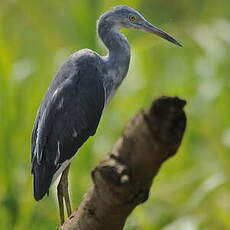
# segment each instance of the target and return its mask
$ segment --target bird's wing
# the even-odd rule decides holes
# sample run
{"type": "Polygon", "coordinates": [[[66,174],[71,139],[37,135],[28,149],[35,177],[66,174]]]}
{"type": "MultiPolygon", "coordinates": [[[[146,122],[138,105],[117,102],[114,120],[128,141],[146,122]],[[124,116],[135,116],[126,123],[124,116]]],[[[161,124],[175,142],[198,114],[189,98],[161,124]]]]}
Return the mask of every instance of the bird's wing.
{"type": "Polygon", "coordinates": [[[36,142],[34,149],[32,164],[32,172],[34,176],[34,195],[36,200],[40,199],[47,193],[54,174],[60,168],[64,162],[71,159],[76,152],[89,137],[95,134],[104,107],[105,99],[105,95],[102,80],[98,71],[96,68],[92,68],[84,69],[84,71],[78,71],[77,75],[70,78],[65,81],[57,88],[43,113],[40,117],[38,124],[34,123],[37,127],[36,132],[36,140],[31,140],[36,142]]]}

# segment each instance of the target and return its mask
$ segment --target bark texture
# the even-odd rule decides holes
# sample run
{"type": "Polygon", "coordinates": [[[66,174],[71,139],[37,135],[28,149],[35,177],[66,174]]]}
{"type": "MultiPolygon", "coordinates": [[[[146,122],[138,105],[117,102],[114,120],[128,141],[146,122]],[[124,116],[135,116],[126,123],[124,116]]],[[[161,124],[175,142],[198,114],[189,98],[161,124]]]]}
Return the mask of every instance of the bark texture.
{"type": "Polygon", "coordinates": [[[183,108],[186,102],[176,97],[162,97],[154,101],[150,109],[139,113],[128,123],[123,134],[114,146],[111,154],[106,157],[92,172],[92,176],[94,184],[92,188],[89,190],[80,206],[64,224],[58,230],[122,230],[128,216],[137,205],[142,203],[148,199],[149,193],[153,180],[162,164],[165,160],[174,155],[180,145],[186,125],[186,117],[183,108]]]}

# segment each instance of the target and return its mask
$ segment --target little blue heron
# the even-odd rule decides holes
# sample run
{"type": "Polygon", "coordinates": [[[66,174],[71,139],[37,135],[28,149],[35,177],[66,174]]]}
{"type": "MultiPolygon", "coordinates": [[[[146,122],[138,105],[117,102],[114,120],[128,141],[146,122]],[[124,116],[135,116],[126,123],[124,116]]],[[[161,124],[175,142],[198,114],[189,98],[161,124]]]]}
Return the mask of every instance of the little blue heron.
{"type": "Polygon", "coordinates": [[[67,209],[67,213],[70,217],[71,211],[70,201],[68,191],[68,174],[70,162],[87,139],[95,134],[99,122],[104,108],[111,98],[127,74],[130,60],[130,47],[128,41],[119,31],[120,28],[126,28],[139,30],[149,32],[157,35],[181,47],[181,44],[168,34],[151,24],[137,11],[127,6],[117,6],[105,13],[99,18],[97,26],[98,34],[108,50],[108,56],[101,56],[92,50],[84,49],[74,53],[69,58],[63,65],[52,82],[38,111],[33,130],[32,137],[32,173],[34,177],[34,198],[38,201],[44,197],[49,192],[49,188],[59,175],[61,175],[60,181],[57,187],[57,192],[61,223],[64,223],[64,200],[67,209]]]}

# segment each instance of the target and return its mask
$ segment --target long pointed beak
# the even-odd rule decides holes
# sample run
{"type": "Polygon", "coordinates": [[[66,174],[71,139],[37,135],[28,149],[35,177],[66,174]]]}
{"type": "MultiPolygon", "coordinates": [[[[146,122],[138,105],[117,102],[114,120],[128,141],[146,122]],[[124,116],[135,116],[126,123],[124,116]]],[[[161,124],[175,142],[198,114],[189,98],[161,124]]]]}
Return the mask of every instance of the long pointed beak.
{"type": "Polygon", "coordinates": [[[152,33],[161,37],[162,38],[163,38],[181,47],[183,46],[182,44],[172,37],[172,36],[160,29],[150,23],[146,21],[143,25],[143,29],[144,31],[152,33]]]}

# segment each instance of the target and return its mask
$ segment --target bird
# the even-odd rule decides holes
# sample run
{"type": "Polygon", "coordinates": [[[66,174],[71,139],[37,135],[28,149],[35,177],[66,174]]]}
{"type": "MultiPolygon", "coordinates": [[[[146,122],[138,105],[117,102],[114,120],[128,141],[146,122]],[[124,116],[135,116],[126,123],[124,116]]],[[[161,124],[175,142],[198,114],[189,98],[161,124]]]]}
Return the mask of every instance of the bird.
{"type": "Polygon", "coordinates": [[[61,67],[50,85],[42,102],[38,110],[33,127],[31,142],[31,170],[33,177],[34,198],[37,201],[41,200],[47,193],[48,196],[50,187],[55,180],[60,176],[60,180],[57,189],[58,204],[61,224],[64,222],[64,201],[66,207],[67,215],[70,216],[72,211],[68,189],[68,175],[71,161],[89,137],[95,135],[98,125],[105,108],[126,76],[129,68],[131,53],[130,46],[126,37],[120,31],[121,28],[125,28],[143,31],[151,33],[161,37],[179,46],[183,45],[170,35],[147,21],[141,13],[131,7],[123,5],[119,5],[114,7],[100,16],[97,22],[97,34],[106,47],[108,52],[106,56],[102,56],[95,52],[89,49],[83,49],[72,54],[61,67]]]}

